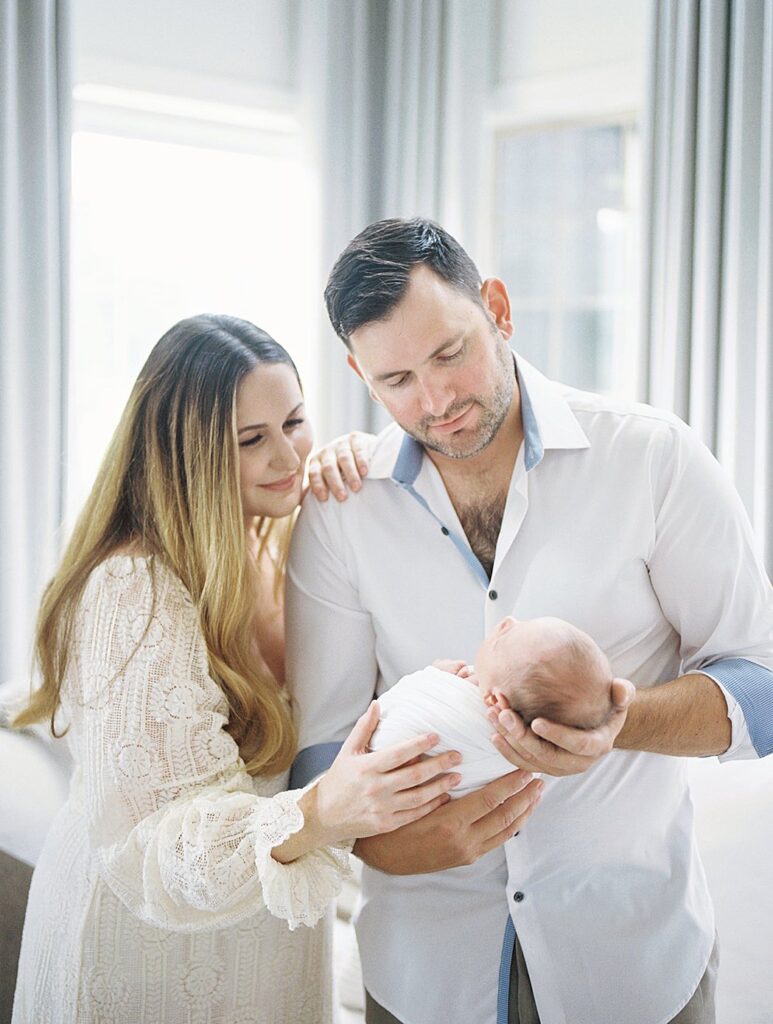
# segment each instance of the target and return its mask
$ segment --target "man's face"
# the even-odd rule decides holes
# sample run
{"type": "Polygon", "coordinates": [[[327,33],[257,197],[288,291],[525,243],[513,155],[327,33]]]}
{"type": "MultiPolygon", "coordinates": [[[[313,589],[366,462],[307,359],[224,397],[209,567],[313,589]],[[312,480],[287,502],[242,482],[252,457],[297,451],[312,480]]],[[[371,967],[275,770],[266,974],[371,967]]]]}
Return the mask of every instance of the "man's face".
{"type": "Polygon", "coordinates": [[[515,388],[514,364],[506,343],[511,329],[505,289],[498,281],[496,293],[490,298],[484,285],[484,308],[445,282],[425,265],[414,268],[406,294],[387,320],[362,325],[349,338],[356,365],[372,392],[404,430],[427,448],[456,460],[476,455],[490,443],[510,410],[515,388]]]}

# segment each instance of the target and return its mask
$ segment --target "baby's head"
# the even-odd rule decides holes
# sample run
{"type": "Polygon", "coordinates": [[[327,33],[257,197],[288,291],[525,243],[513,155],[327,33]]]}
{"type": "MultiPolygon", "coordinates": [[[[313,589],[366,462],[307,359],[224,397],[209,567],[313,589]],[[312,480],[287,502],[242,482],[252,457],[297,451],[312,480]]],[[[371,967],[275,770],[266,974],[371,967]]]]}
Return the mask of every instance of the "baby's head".
{"type": "Polygon", "coordinates": [[[497,691],[526,724],[539,717],[581,729],[592,729],[603,723],[612,710],[611,690],[612,674],[608,659],[589,636],[569,623],[557,618],[518,620],[508,616],[487,636],[477,653],[475,667],[478,684],[487,703],[497,703],[497,691]]]}

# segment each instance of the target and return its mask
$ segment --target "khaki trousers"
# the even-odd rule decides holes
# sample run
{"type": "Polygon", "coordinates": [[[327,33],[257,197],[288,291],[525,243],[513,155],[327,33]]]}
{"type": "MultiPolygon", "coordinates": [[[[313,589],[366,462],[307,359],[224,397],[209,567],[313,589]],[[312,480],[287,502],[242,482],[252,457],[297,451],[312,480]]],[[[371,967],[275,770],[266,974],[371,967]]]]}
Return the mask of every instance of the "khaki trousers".
{"type": "MultiPolygon", "coordinates": [[[[516,938],[511,967],[508,1009],[508,1024],[541,1024],[534,999],[524,956],[520,943],[516,938]]],[[[684,1008],[673,1018],[670,1024],[715,1024],[715,994],[719,957],[718,944],[716,940],[709,963],[698,988],[684,1008]]],[[[399,1020],[381,1006],[366,992],[366,1024],[402,1024],[399,1020]]],[[[474,1024],[474,1022],[458,1022],[458,1024],[474,1024]]]]}

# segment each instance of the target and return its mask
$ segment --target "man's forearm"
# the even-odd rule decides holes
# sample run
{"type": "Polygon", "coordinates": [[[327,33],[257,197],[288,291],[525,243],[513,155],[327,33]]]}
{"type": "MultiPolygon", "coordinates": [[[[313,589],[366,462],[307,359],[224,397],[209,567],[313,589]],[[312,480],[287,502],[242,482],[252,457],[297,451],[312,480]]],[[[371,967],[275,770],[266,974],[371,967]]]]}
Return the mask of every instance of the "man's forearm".
{"type": "Polygon", "coordinates": [[[645,751],[676,756],[705,756],[723,754],[731,744],[732,731],[725,698],[719,686],[707,676],[695,673],[649,688],[637,688],[635,697],[628,711],[626,721],[615,742],[617,748],[645,751]]]}

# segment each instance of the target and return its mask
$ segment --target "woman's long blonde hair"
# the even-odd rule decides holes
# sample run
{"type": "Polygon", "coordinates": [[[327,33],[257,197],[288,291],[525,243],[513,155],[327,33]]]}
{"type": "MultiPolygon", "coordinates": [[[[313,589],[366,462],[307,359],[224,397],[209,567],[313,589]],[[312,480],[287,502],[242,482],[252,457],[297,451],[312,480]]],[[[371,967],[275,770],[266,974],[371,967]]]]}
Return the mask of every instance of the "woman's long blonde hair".
{"type": "MultiPolygon", "coordinates": [[[[289,708],[273,679],[265,675],[256,656],[255,625],[256,605],[255,562],[248,552],[240,493],[235,413],[236,390],[243,377],[260,363],[285,363],[298,373],[288,353],[270,336],[247,321],[220,315],[201,315],[178,322],[157,342],[141,371],[59,567],[44,594],[36,626],[35,658],[43,683],[13,723],[19,727],[49,718],[53,730],[70,649],[75,616],[86,581],[95,567],[113,552],[130,550],[154,558],[178,576],[195,602],[208,652],[211,674],[225,692],[230,711],[228,729],[242,750],[253,752],[246,766],[252,774],[277,774],[291,765],[297,739],[289,708]]],[[[258,525],[262,549],[274,547],[280,573],[286,558],[291,522],[266,520],[258,525]]]]}

